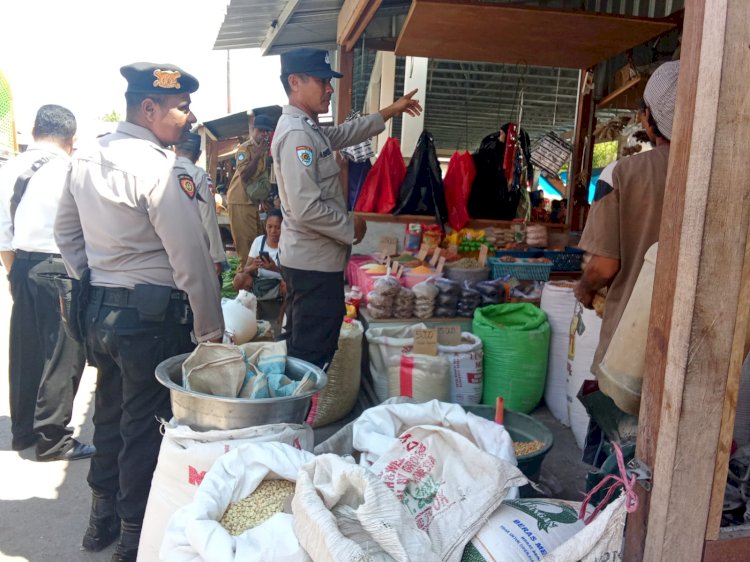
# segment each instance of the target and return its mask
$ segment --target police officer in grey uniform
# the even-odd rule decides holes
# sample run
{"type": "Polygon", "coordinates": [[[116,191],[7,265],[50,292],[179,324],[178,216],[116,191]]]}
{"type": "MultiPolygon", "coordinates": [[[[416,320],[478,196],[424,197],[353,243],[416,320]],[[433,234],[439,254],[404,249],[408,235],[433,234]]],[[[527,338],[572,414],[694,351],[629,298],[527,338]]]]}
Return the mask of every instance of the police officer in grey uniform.
{"type": "Polygon", "coordinates": [[[196,120],[190,109],[190,94],[198,89],[198,80],[174,65],[136,63],[120,68],[128,83],[126,94],[127,120],[118,124],[116,132],[80,148],[74,156],[55,222],[55,238],[71,277],[80,278],[90,270],[90,293],[84,321],[88,361],[98,369],[93,438],[96,449],[87,478],[93,494],[92,510],[82,546],[98,552],[120,536],[112,561],[136,561],[140,531],[161,440],[157,418],[171,418],[169,391],[155,380],[154,369],[163,359],[192,350],[191,328],[197,341],[220,341],[224,328],[213,262],[209,253],[208,240],[201,223],[194,180],[185,169],[175,165],[175,153],[165,147],[176,143],[196,120]]]}
{"type": "Polygon", "coordinates": [[[303,47],[281,54],[281,80],[289,99],[278,122],[272,144],[272,153],[284,220],[282,226],[279,255],[283,276],[287,284],[286,317],[288,354],[309,361],[321,367],[329,364],[336,350],[341,323],[345,314],[344,297],[344,271],[353,245],[364,239],[366,224],[362,218],[348,215],[339,178],[339,170],[334,151],[356,144],[383,131],[387,120],[403,113],[418,115],[422,109],[418,101],[413,99],[416,89],[377,113],[333,127],[320,127],[317,116],[327,113],[333,91],[331,79],[343,76],[331,69],[327,51],[303,47]]]}
{"type": "Polygon", "coordinates": [[[175,152],[177,156],[176,164],[186,170],[192,177],[196,186],[197,192],[196,196],[203,226],[208,236],[210,253],[215,266],[217,275],[221,276],[226,257],[216,215],[214,195],[212,191],[211,179],[207,172],[196,164],[201,152],[201,136],[194,133],[187,133],[175,146],[175,152]]]}

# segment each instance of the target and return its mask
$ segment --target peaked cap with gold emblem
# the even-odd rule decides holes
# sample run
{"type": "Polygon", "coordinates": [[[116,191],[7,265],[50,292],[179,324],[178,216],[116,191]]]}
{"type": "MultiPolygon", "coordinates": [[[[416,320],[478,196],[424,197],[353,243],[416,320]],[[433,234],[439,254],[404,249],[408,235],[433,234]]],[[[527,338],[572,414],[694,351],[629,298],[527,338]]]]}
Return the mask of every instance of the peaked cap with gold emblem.
{"type": "Polygon", "coordinates": [[[128,82],[127,93],[155,94],[170,94],[193,93],[198,89],[199,83],[196,78],[173,64],[159,64],[144,62],[137,62],[121,67],[120,71],[122,75],[128,82]]]}

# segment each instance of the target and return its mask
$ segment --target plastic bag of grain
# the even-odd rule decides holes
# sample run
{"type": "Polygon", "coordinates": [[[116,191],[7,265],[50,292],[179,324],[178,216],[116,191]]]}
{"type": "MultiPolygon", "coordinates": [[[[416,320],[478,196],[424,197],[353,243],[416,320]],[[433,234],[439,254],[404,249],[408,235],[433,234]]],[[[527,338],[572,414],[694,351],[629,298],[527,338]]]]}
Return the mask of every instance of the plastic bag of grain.
{"type": "Polygon", "coordinates": [[[418,402],[426,402],[433,399],[446,402],[450,400],[452,382],[450,365],[446,357],[409,353],[404,353],[398,357],[391,358],[388,370],[388,397],[405,396],[412,398],[418,402]]]}
{"type": "Polygon", "coordinates": [[[306,422],[314,427],[320,427],[334,422],[346,416],[352,409],[356,403],[361,381],[362,336],[364,332],[362,324],[358,321],[346,318],[342,324],[339,336],[338,347],[331,364],[327,371],[328,381],[324,390],[313,397],[311,409],[306,422]]]}
{"type": "Polygon", "coordinates": [[[180,425],[173,421],[162,425],[163,437],[156,467],[152,479],[139,545],[139,561],[151,562],[158,559],[158,553],[168,521],[175,511],[192,501],[200,484],[217,459],[229,451],[251,443],[278,442],[311,452],[314,444],[313,431],[309,425],[293,424],[274,424],[229,430],[196,431],[186,425],[180,425]]]}
{"type": "Polygon", "coordinates": [[[461,562],[488,562],[498,560],[505,562],[536,562],[562,545],[585,527],[583,521],[578,519],[579,504],[556,499],[522,499],[505,500],[473,538],[464,550],[461,562]]]}
{"type": "Polygon", "coordinates": [[[288,562],[309,560],[295,536],[292,515],[284,510],[284,497],[294,494],[293,485],[302,466],[315,458],[312,454],[281,443],[262,443],[245,445],[221,457],[208,472],[200,485],[192,502],[178,510],[170,519],[159,554],[162,561],[169,562],[232,562],[236,561],[263,562],[270,560],[288,562]],[[252,494],[257,491],[260,496],[252,494]]]}

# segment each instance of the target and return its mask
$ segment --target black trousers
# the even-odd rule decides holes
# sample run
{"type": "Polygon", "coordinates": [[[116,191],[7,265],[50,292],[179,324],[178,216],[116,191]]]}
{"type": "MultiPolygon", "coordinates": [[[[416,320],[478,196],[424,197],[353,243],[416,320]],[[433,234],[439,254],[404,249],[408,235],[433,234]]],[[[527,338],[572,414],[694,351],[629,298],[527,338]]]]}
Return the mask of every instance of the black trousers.
{"type": "Polygon", "coordinates": [[[345,314],[344,293],[344,272],[323,272],[299,270],[282,266],[282,275],[287,284],[286,311],[287,352],[290,356],[305,360],[322,368],[330,363],[336,351],[342,322],[345,314]]]}
{"type": "Polygon", "coordinates": [[[161,322],[141,322],[135,308],[103,305],[101,292],[93,292],[86,316],[86,345],[89,362],[98,369],[95,405],[93,442],[97,450],[92,458],[87,482],[95,493],[116,498],[117,512],[123,521],[138,525],[142,523],[154,470],[156,466],[162,436],[157,418],[171,419],[170,392],[155,379],[155,368],[160,362],[172,356],[192,351],[195,347],[190,338],[191,325],[179,324],[169,317],[161,322]]]}
{"type": "Polygon", "coordinates": [[[53,456],[70,448],[72,429],[67,426],[71,419],[73,403],[85,363],[85,353],[82,345],[68,337],[62,328],[58,295],[54,280],[54,276],[67,274],[60,257],[48,257],[35,253],[18,252],[9,276],[13,301],[10,326],[9,374],[11,425],[13,444],[18,446],[37,439],[37,454],[53,456]]]}

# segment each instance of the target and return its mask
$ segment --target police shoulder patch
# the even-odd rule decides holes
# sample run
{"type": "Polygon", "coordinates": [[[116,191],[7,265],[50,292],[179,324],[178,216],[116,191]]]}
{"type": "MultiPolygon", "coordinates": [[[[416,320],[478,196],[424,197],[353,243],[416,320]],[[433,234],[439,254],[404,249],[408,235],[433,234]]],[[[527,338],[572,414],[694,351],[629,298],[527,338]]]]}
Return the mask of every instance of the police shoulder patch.
{"type": "Polygon", "coordinates": [[[296,151],[298,158],[303,165],[307,167],[311,166],[313,159],[313,152],[311,147],[307,146],[297,146],[296,151]]]}
{"type": "Polygon", "coordinates": [[[178,174],[178,181],[181,188],[185,193],[192,201],[196,195],[196,187],[193,179],[190,175],[186,174],[178,174]]]}

